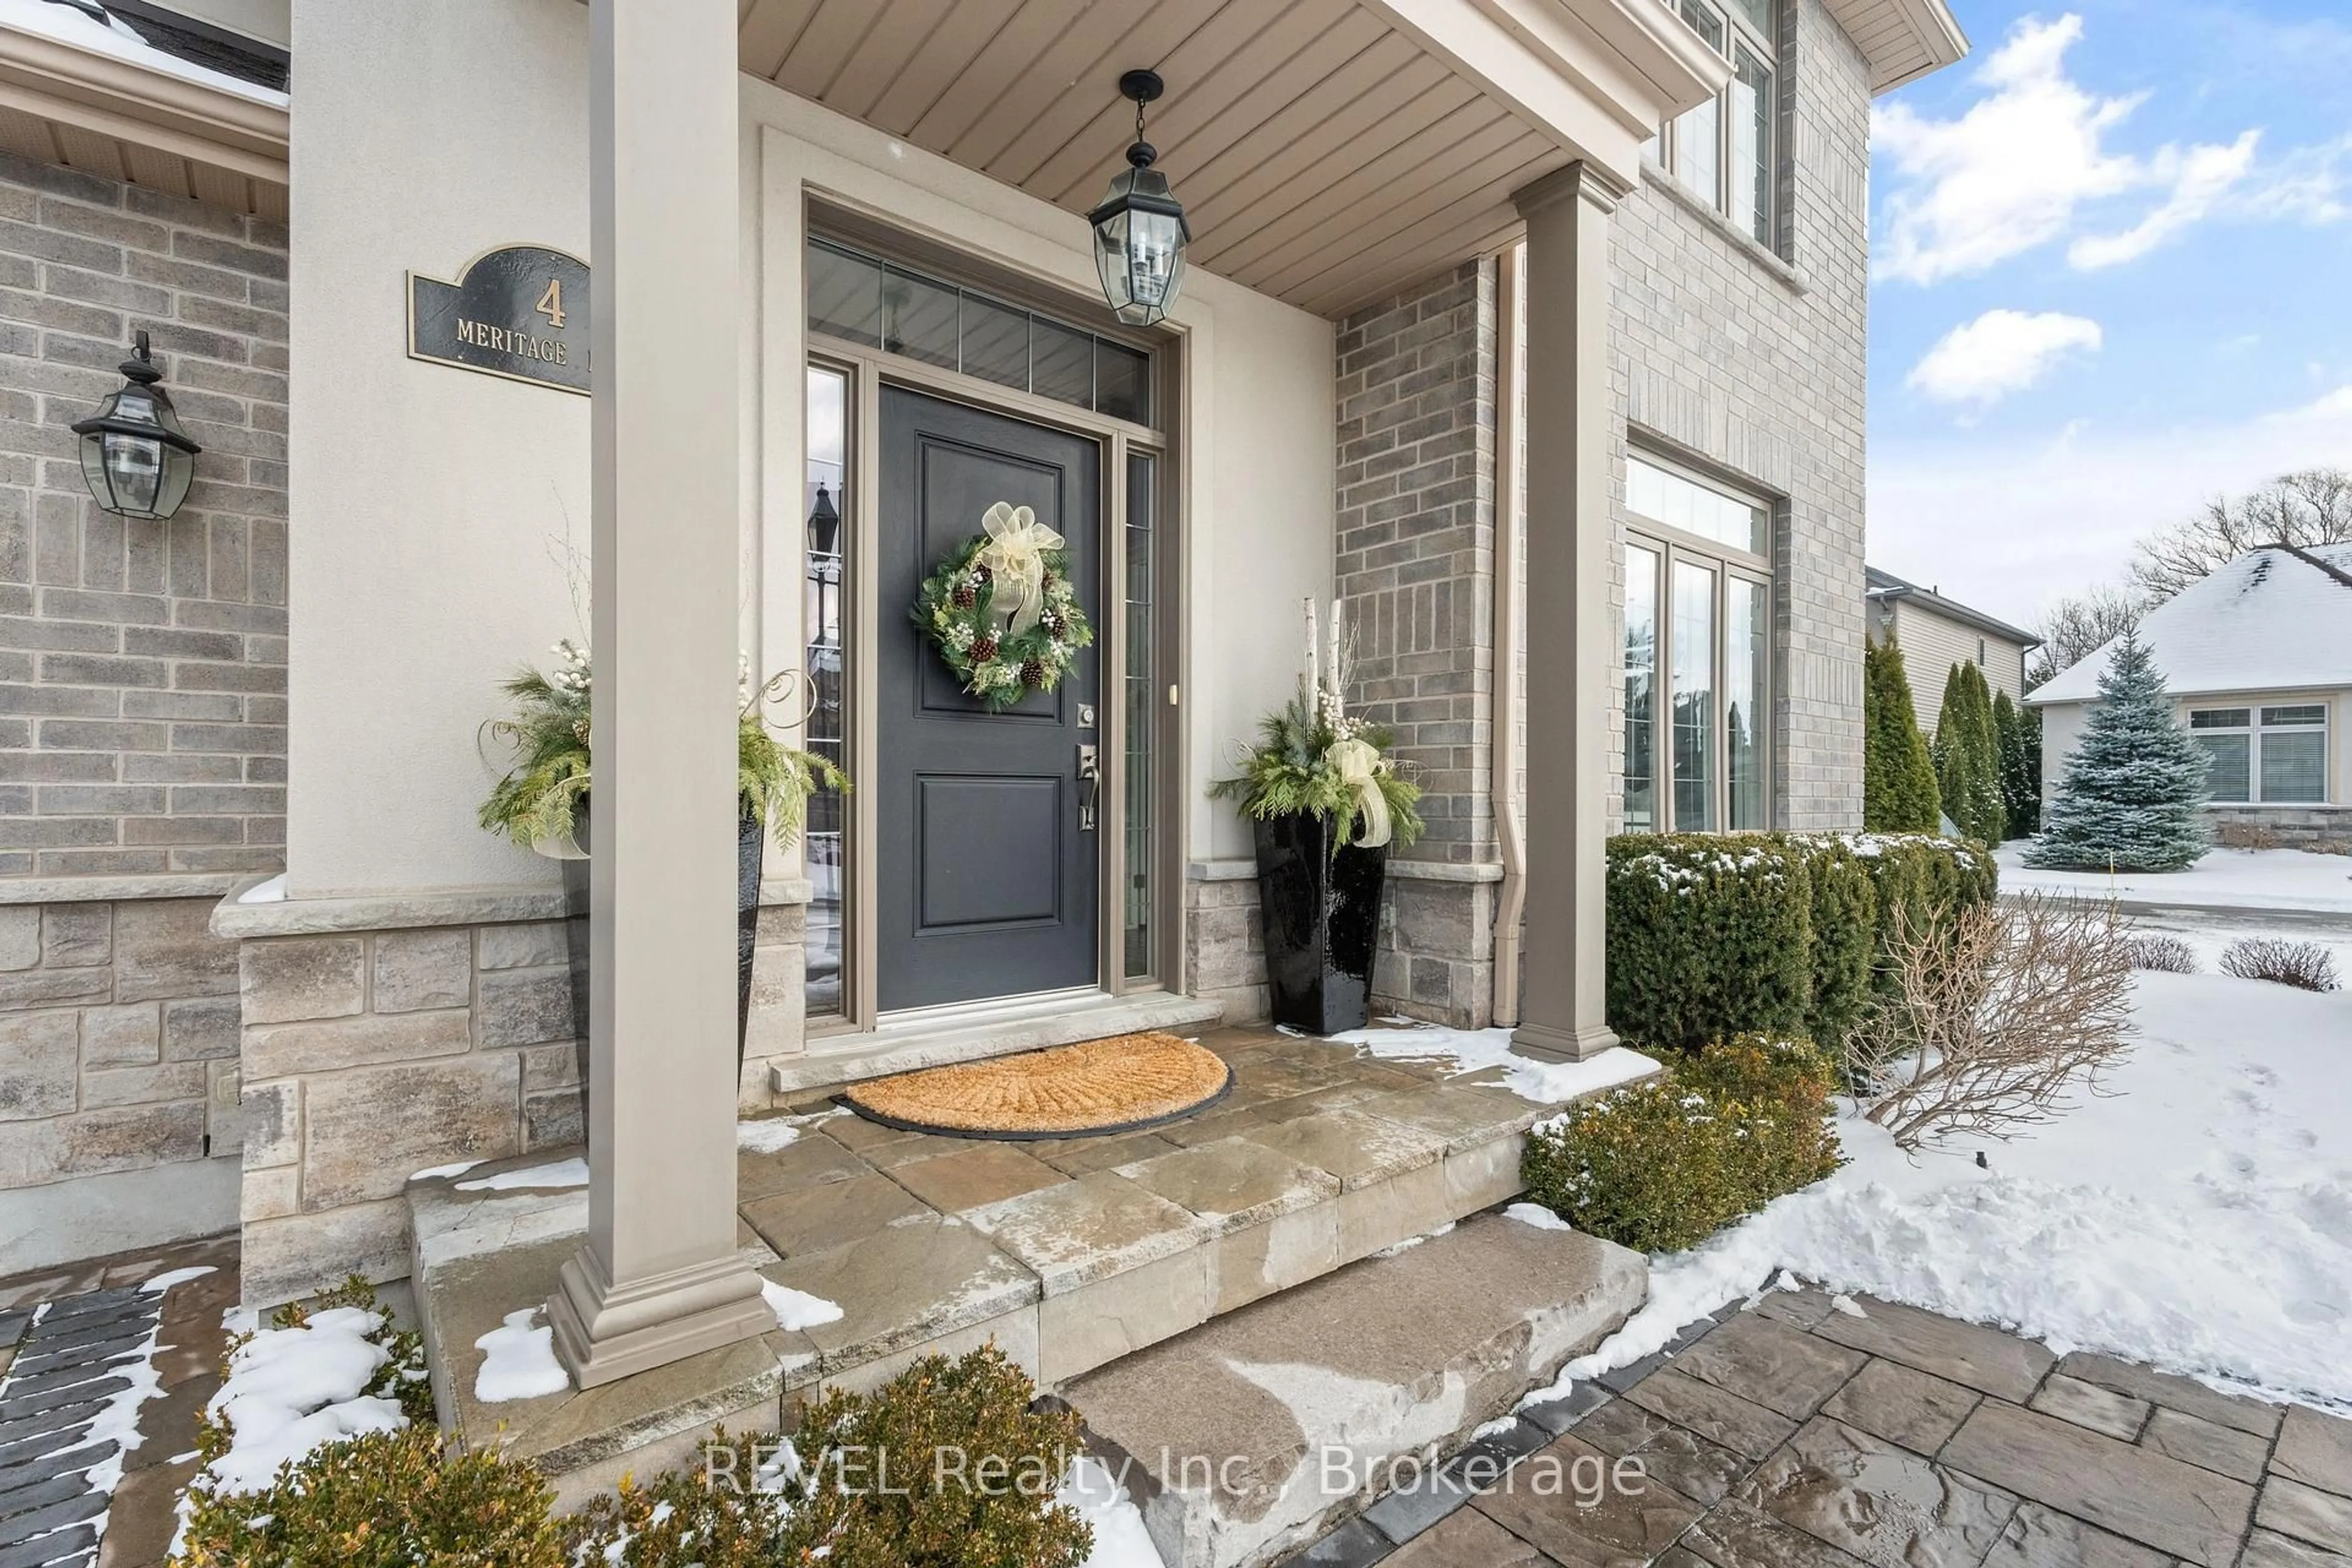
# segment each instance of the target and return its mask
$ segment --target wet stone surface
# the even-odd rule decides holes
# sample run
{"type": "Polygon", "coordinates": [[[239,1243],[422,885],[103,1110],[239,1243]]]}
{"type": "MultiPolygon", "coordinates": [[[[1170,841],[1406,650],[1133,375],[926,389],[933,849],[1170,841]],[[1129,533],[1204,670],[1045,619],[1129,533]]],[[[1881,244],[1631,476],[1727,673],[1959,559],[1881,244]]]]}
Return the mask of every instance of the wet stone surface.
{"type": "Polygon", "coordinates": [[[1688,1326],[1665,1351],[1523,1410],[1521,1423],[1555,1439],[1489,1485],[1468,1489],[1458,1463],[1412,1494],[1384,1498],[1327,1542],[1330,1555],[1297,1555],[1290,1563],[1586,1565],[1598,1568],[2352,1568],[2352,1419],[2222,1392],[2198,1382],[2083,1352],[2062,1357],[2001,1331],[1862,1298],[1857,1317],[1808,1289],[1771,1292],[1688,1326]],[[1581,1455],[1612,1466],[1602,1494],[1535,1481],[1537,1464],[1581,1455]]]}

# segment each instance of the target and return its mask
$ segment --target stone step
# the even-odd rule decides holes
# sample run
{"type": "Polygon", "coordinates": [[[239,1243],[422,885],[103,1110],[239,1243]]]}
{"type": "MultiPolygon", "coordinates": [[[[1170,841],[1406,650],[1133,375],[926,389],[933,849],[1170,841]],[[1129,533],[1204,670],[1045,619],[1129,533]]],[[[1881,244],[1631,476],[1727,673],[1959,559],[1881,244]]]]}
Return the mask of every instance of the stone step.
{"type": "Polygon", "coordinates": [[[1408,1486],[1625,1321],[1646,1297],[1647,1261],[1639,1254],[1570,1230],[1545,1228],[1488,1213],[1421,1243],[1365,1260],[1260,1301],[1071,1381],[1063,1394],[1086,1420],[1089,1445],[1135,1496],[1167,1568],[1258,1568],[1302,1547],[1396,1486],[1408,1486]]]}
{"type": "Polygon", "coordinates": [[[773,1058],[770,1071],[771,1089],[781,1096],[902,1072],[1143,1032],[1159,1031],[1188,1036],[1218,1025],[1225,1010],[1220,1002],[1156,993],[1143,996],[1043,1001],[1010,1009],[994,1003],[981,1010],[931,1009],[856,1037],[855,1046],[773,1058]]]}

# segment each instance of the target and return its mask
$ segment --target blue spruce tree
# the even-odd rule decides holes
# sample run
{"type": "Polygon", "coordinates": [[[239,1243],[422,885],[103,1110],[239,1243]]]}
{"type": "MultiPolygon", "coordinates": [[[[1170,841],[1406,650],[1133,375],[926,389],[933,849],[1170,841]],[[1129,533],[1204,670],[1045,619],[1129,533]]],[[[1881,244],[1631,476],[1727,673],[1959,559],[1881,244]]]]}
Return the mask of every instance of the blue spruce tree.
{"type": "Polygon", "coordinates": [[[2155,872],[2186,869],[2210,848],[2210,832],[2202,810],[2209,797],[2210,766],[2206,753],[2176,720],[2160,672],[2136,633],[2127,633],[2116,645],[2077,748],[2069,756],[2042,832],[2025,851],[2026,864],[2040,868],[2155,872]]]}

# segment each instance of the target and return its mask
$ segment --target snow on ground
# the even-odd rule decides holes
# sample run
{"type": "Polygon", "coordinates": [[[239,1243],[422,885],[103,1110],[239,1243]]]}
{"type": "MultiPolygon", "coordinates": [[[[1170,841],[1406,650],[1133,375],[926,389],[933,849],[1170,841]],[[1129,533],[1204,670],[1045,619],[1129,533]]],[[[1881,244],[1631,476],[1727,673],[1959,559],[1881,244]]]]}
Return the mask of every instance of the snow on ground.
{"type": "Polygon", "coordinates": [[[800,1128],[790,1119],[772,1119],[738,1121],[738,1151],[757,1153],[775,1153],[790,1146],[800,1137],[800,1128]]]}
{"type": "Polygon", "coordinates": [[[1382,1020],[1412,1026],[1353,1031],[1330,1037],[1334,1042],[1359,1047],[1379,1058],[1416,1062],[1451,1061],[1457,1076],[1496,1067],[1504,1070],[1507,1087],[1524,1099],[1545,1104],[1558,1104],[1652,1075],[1658,1064],[1653,1058],[1624,1047],[1613,1047],[1582,1063],[1546,1063],[1510,1052],[1511,1030],[1500,1028],[1475,1031],[1451,1029],[1403,1020],[1382,1020]]]}
{"type": "Polygon", "coordinates": [[[2295,910],[2352,915],[2352,858],[2287,849],[2214,849],[2187,871],[2153,874],[2063,871],[2029,868],[2021,861],[2026,845],[2021,840],[1998,851],[2000,888],[2005,892],[2037,890],[2112,896],[2123,901],[2212,909],[2295,910]]]}
{"type": "Polygon", "coordinates": [[[171,1270],[144,1281],[139,1288],[142,1293],[162,1294],[178,1285],[217,1272],[215,1266],[201,1265],[171,1270]]]}
{"type": "Polygon", "coordinates": [[[837,1303],[782,1285],[775,1281],[762,1279],[762,1295],[782,1330],[794,1331],[840,1321],[844,1314],[837,1303]]]}
{"type": "Polygon", "coordinates": [[[2352,994],[2317,994],[2224,975],[2136,977],[2136,1050],[2108,1077],[2109,1092],[2010,1143],[1972,1139],[1910,1159],[1879,1129],[1850,1115],[1840,1123],[1849,1166],[1684,1253],[1654,1258],[1649,1304],[1596,1352],[1574,1362],[1540,1398],[1662,1348],[1682,1325],[1752,1291],[1784,1269],[1841,1293],[1869,1293],[1969,1321],[2000,1324],[2058,1350],[2094,1349],[2227,1385],[2352,1411],[2352,994]]]}
{"type": "Polygon", "coordinates": [[[232,1427],[232,1446],[205,1471],[205,1484],[224,1495],[264,1489],[280,1465],[299,1458],[325,1442],[401,1427],[408,1424],[396,1401],[362,1393],[390,1356],[371,1336],[383,1327],[386,1314],[375,1310],[344,1306],[313,1313],[300,1328],[259,1330],[230,1356],[228,1376],[206,1406],[211,1415],[226,1417],[232,1427]]]}
{"type": "Polygon", "coordinates": [[[476,1398],[485,1404],[523,1400],[561,1393],[571,1387],[571,1380],[551,1349],[551,1326],[532,1326],[541,1310],[533,1306],[506,1315],[501,1327],[478,1337],[474,1345],[485,1354],[476,1380],[476,1398]]]}
{"type": "Polygon", "coordinates": [[[592,1179],[585,1158],[574,1157],[566,1160],[499,1173],[486,1177],[456,1183],[458,1191],[504,1191],[524,1188],[560,1188],[587,1186],[592,1179]]]}
{"type": "Polygon", "coordinates": [[[1162,1562],[1147,1531],[1138,1508],[1108,1468],[1093,1457],[1082,1456],[1073,1462],[1054,1500],[1070,1507],[1095,1528],[1095,1545],[1082,1568],[1162,1568],[1162,1562]]]}

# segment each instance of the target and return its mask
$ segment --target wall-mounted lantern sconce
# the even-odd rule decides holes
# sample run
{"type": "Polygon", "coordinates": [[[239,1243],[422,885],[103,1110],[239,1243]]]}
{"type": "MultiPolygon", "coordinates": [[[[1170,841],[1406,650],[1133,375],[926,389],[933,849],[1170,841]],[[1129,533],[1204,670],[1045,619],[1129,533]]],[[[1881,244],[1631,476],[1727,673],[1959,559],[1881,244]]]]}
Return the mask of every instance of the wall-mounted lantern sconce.
{"type": "Polygon", "coordinates": [[[194,458],[202,448],[185,434],[150,355],[150,335],[142,330],[136,334],[133,354],[119,367],[126,384],[104,401],[94,415],[69,426],[81,438],[80,454],[86,481],[100,507],[110,513],[140,520],[166,520],[174,514],[185,499],[193,478],[194,458]]]}
{"type": "Polygon", "coordinates": [[[1144,107],[1162,96],[1165,86],[1156,71],[1133,69],[1120,77],[1120,93],[1137,104],[1136,140],[1127,153],[1129,169],[1113,178],[1105,199],[1087,215],[1093,227],[1098,272],[1108,302],[1121,322],[1140,328],[1162,321],[1181,291],[1185,268],[1184,250],[1191,236],[1182,206],[1174,197],[1166,176],[1152,167],[1159,153],[1144,138],[1144,107]]]}

